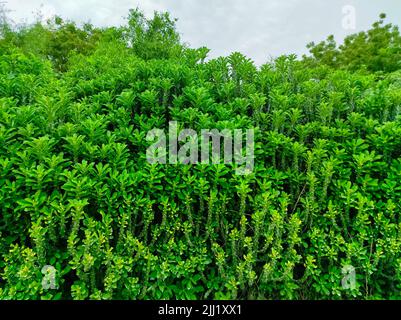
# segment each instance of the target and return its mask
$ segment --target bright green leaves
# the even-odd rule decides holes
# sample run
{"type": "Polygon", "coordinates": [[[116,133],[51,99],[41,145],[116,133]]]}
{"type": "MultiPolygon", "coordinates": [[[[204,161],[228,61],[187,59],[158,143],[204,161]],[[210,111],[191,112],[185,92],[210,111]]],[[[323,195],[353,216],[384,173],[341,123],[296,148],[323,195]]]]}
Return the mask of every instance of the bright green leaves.
{"type": "MultiPolygon", "coordinates": [[[[401,145],[399,72],[376,74],[331,69],[323,65],[314,67],[291,56],[284,56],[258,68],[240,53],[205,61],[208,49],[187,50],[179,44],[174,22],[167,15],[157,14],[150,20],[134,9],[130,15],[128,28],[102,31],[86,26],[84,30],[61,20],[55,30],[55,44],[64,39],[73,41],[51,49],[53,63],[64,72],[55,77],[48,62],[9,49],[0,58],[0,197],[0,274],[0,298],[14,299],[306,299],[396,297],[400,288],[401,235],[400,214],[401,145]],[[146,162],[147,133],[155,127],[166,131],[169,121],[178,121],[180,128],[203,129],[255,129],[255,167],[248,176],[235,176],[235,167],[222,163],[210,165],[153,165],[146,162]],[[41,267],[51,264],[57,271],[58,290],[43,290],[41,267]],[[342,286],[342,267],[355,266],[357,285],[350,290],[342,286]],[[90,34],[87,45],[80,42],[82,32],[90,34]],[[64,57],[73,48],[78,48],[76,53],[64,57]]],[[[318,47],[313,50],[317,53],[336,48],[318,47]]]]}

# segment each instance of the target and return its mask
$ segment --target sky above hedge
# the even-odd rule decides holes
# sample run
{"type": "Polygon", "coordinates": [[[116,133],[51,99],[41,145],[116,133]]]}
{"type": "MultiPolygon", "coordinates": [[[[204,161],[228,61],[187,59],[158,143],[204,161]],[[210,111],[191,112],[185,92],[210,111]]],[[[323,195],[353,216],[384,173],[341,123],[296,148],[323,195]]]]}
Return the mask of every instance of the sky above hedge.
{"type": "Polygon", "coordinates": [[[273,57],[283,54],[293,53],[301,55],[307,52],[305,45],[311,41],[319,41],[324,39],[330,34],[334,34],[337,40],[341,40],[348,34],[367,29],[376,20],[381,12],[387,13],[389,22],[401,24],[401,1],[397,0],[329,0],[229,0],[107,0],[28,0],[8,0],[5,5],[10,11],[9,16],[16,22],[31,21],[37,12],[41,11],[44,19],[55,14],[80,22],[85,22],[89,21],[98,26],[115,25],[123,24],[130,8],[140,7],[147,15],[151,15],[154,10],[170,12],[172,16],[178,18],[177,26],[183,40],[193,47],[206,46],[212,50],[209,56],[214,57],[222,55],[227,55],[234,51],[240,51],[254,60],[257,64],[261,64],[273,57]],[[355,9],[355,29],[347,29],[343,27],[344,16],[343,7],[352,5],[355,9]]]}

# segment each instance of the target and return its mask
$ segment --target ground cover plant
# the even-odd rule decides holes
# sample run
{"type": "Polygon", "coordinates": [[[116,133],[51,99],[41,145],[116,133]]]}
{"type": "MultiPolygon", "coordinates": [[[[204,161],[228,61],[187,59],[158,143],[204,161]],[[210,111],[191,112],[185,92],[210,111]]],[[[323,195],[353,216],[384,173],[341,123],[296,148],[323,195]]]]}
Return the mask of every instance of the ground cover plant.
{"type": "Polygon", "coordinates": [[[81,26],[58,17],[44,23],[16,26],[4,18],[1,25],[0,65],[0,299],[401,299],[401,117],[401,37],[397,27],[385,23],[385,14],[366,32],[351,36],[339,47],[331,37],[322,43],[309,45],[312,54],[301,58],[290,55],[280,57],[259,67],[241,53],[207,60],[208,48],[192,49],[181,42],[173,19],[166,13],[157,13],[149,20],[138,9],[130,11],[125,27],[97,28],[89,24],[81,26]],[[232,165],[191,165],[151,164],[146,161],[147,132],[153,128],[167,128],[169,121],[177,121],[182,128],[203,129],[255,129],[255,168],[249,175],[236,175],[232,165]],[[342,286],[345,266],[354,266],[356,279],[354,286],[342,286]],[[43,286],[47,270],[44,265],[56,269],[54,287],[43,286]]]}

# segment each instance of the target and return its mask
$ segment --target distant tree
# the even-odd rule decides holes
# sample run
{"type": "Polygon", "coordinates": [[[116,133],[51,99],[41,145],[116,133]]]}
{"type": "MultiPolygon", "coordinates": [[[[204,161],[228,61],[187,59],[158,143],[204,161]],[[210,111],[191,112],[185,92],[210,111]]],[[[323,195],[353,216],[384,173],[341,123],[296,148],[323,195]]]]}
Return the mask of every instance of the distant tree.
{"type": "Polygon", "coordinates": [[[183,46],[180,42],[180,36],[176,29],[176,19],[172,19],[167,12],[163,13],[155,12],[153,18],[147,19],[142,11],[138,9],[130,9],[128,17],[128,25],[125,29],[125,38],[129,45],[137,55],[145,59],[150,59],[155,58],[162,59],[177,56],[182,52],[183,46]]]}
{"type": "Polygon", "coordinates": [[[91,24],[87,23],[79,27],[75,22],[56,16],[43,22],[41,16],[32,24],[22,24],[14,27],[8,22],[5,8],[3,5],[0,9],[1,34],[0,47],[5,48],[17,47],[26,53],[31,53],[51,61],[56,70],[62,72],[66,71],[71,54],[81,54],[88,55],[96,48],[99,42],[122,41],[133,50],[134,54],[146,60],[153,59],[165,59],[182,56],[187,51],[185,46],[180,43],[180,36],[176,29],[176,20],[171,18],[168,13],[155,12],[153,17],[148,20],[140,9],[131,9],[128,16],[128,24],[123,27],[96,28],[91,24]]]}
{"type": "Polygon", "coordinates": [[[316,64],[322,63],[337,68],[343,68],[351,70],[366,69],[373,72],[378,71],[391,72],[401,68],[401,36],[398,27],[391,24],[384,24],[385,14],[380,14],[380,20],[374,23],[371,29],[365,32],[361,32],[346,37],[342,45],[337,46],[333,36],[329,36],[327,40],[316,44],[312,42],[307,46],[312,56],[310,57],[304,57],[304,60],[316,64]]]}
{"type": "Polygon", "coordinates": [[[95,28],[89,23],[85,24],[81,27],[78,27],[75,22],[69,21],[64,21],[60,16],[56,16],[43,23],[40,19],[31,24],[24,24],[12,27],[6,18],[2,18],[0,47],[5,48],[17,47],[26,53],[31,53],[42,57],[51,61],[57,71],[66,71],[70,54],[75,53],[81,53],[85,54],[89,53],[93,50],[100,38],[102,33],[101,29],[95,28]]]}
{"type": "Polygon", "coordinates": [[[5,2],[0,1],[0,38],[3,39],[10,33],[11,29],[11,22],[9,18],[8,17],[9,10],[6,8],[5,3],[5,2]]]}
{"type": "Polygon", "coordinates": [[[68,21],[64,21],[59,17],[56,16],[53,21],[48,22],[48,30],[52,31],[49,37],[49,41],[46,53],[55,66],[60,71],[65,71],[66,69],[69,57],[72,52],[86,54],[93,50],[100,37],[101,31],[88,23],[84,24],[82,28],[79,28],[74,22],[68,21]]]}

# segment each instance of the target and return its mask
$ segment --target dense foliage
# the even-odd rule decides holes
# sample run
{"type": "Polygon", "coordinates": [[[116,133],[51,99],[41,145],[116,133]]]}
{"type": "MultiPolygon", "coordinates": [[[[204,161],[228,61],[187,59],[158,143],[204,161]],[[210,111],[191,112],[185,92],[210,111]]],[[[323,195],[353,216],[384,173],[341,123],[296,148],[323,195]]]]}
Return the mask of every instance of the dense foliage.
{"type": "MultiPolygon", "coordinates": [[[[367,47],[375,47],[363,35],[357,35],[347,40],[335,65],[328,57],[332,52],[321,52],[301,61],[290,55],[281,57],[258,68],[248,59],[239,53],[206,61],[207,48],[191,49],[181,44],[172,19],[166,14],[156,14],[153,19],[146,19],[139,10],[132,10],[126,27],[101,29],[88,25],[81,27],[57,17],[53,23],[14,27],[4,22],[0,49],[0,299],[280,299],[401,298],[401,157],[401,79],[398,32],[394,58],[388,59],[387,42],[378,50],[364,50],[364,59],[381,62],[379,67],[366,68],[355,52],[363,38],[367,47]],[[166,128],[169,120],[176,120],[182,128],[211,129],[255,128],[255,169],[250,175],[238,176],[230,165],[152,165],[146,162],[146,133],[153,128],[166,128]],[[47,290],[42,287],[42,268],[45,264],[56,267],[58,289],[47,290]],[[345,264],[356,267],[356,288],[345,289],[341,286],[342,268],[345,264]]],[[[367,33],[383,39],[395,31],[378,23],[367,33]]]]}

